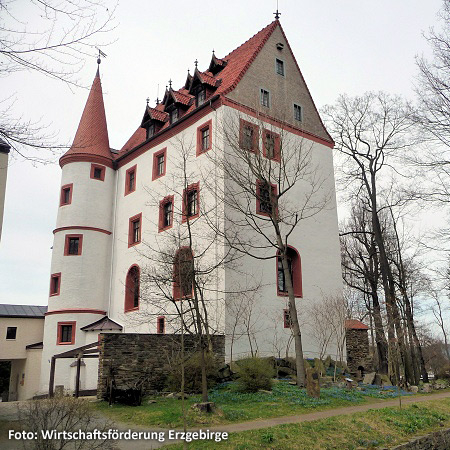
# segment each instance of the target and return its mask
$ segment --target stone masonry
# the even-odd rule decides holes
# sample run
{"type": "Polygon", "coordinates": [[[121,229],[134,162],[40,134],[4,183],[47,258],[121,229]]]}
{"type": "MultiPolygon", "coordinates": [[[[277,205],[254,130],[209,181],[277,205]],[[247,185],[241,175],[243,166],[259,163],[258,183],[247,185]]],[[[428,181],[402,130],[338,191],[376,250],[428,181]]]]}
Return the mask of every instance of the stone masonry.
{"type": "MultiPolygon", "coordinates": [[[[102,334],[99,355],[98,382],[97,396],[102,399],[107,391],[109,378],[112,372],[116,388],[121,389],[127,389],[135,387],[144,380],[143,388],[145,392],[160,391],[164,389],[169,363],[176,359],[181,349],[181,335],[164,334],[112,333],[110,334],[102,334]]],[[[221,361],[225,361],[225,337],[221,335],[212,335],[211,339],[214,353],[221,361]]],[[[185,335],[185,352],[192,352],[196,351],[197,336],[185,335]]]]}
{"type": "Polygon", "coordinates": [[[368,327],[356,320],[348,320],[346,324],[346,343],[347,365],[350,373],[356,374],[361,366],[365,372],[370,371],[372,367],[372,362],[369,351],[368,327]]]}

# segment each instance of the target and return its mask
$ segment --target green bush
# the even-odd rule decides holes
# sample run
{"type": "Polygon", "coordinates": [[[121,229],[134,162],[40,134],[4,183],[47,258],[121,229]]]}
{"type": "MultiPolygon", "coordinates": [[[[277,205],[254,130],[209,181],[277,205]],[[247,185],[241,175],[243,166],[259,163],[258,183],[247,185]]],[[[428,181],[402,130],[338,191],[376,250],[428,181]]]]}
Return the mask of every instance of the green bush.
{"type": "Polygon", "coordinates": [[[252,358],[247,358],[239,360],[236,363],[238,378],[238,387],[241,392],[256,392],[260,389],[271,390],[272,386],[272,379],[275,375],[275,370],[272,364],[266,359],[254,357],[252,358]]]}
{"type": "Polygon", "coordinates": [[[440,367],[438,371],[436,372],[435,377],[437,379],[446,380],[450,381],[450,364],[445,364],[444,366],[440,367]]]}
{"type": "MultiPolygon", "coordinates": [[[[200,393],[202,390],[202,385],[201,356],[200,351],[186,356],[185,365],[185,392],[190,393],[200,393]]],[[[167,379],[166,384],[169,391],[176,392],[181,392],[182,369],[181,360],[177,359],[172,362],[167,379]]],[[[213,387],[218,383],[219,369],[222,363],[211,353],[206,353],[206,370],[208,386],[208,389],[213,387]]]]}

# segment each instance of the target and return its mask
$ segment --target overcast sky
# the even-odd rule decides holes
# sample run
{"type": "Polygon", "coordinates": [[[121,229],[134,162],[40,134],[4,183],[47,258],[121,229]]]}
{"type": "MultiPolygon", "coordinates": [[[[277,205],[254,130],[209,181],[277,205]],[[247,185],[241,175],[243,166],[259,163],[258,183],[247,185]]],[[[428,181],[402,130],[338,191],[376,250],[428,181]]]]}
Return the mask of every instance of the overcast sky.
{"type": "MultiPolygon", "coordinates": [[[[170,77],[176,89],[184,83],[188,67],[193,71],[195,58],[199,60],[199,70],[207,70],[213,49],[218,57],[223,57],[273,20],[276,0],[228,0],[224,2],[185,1],[173,0],[164,2],[129,0],[120,2],[115,14],[117,27],[110,34],[111,45],[102,48],[108,57],[100,65],[110,143],[113,148],[120,148],[139,125],[143,115],[147,96],[154,104],[158,91],[160,99],[170,77]]],[[[437,13],[441,5],[441,0],[380,0],[376,1],[346,0],[318,0],[314,1],[280,0],[281,23],[318,108],[334,102],[339,94],[358,95],[370,90],[380,90],[414,99],[413,86],[417,71],[414,57],[419,54],[429,55],[430,51],[423,35],[432,25],[438,25],[437,13]]],[[[32,166],[31,162],[15,159],[9,168],[2,239],[0,245],[0,303],[29,304],[47,304],[52,244],[57,212],[61,172],[58,163],[32,166]]],[[[23,72],[0,80],[0,98],[15,94],[17,99],[14,105],[15,115],[48,125],[47,131],[56,132],[61,143],[73,140],[88,93],[84,88],[69,89],[66,85],[38,74],[23,72]]],[[[90,86],[96,71],[96,57],[91,57],[78,76],[84,85],[90,86]]],[[[18,9],[23,13],[29,2],[18,0],[18,9]]]]}

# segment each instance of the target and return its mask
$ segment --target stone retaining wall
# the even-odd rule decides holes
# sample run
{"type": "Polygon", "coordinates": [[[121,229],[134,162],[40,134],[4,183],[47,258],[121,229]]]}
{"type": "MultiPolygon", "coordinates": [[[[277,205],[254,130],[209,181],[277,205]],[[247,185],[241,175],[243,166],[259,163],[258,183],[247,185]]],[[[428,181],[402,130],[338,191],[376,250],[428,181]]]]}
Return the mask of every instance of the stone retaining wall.
{"type": "MultiPolygon", "coordinates": [[[[112,372],[116,388],[121,389],[133,388],[144,379],[143,387],[145,392],[163,391],[168,371],[169,361],[176,359],[181,349],[181,335],[155,334],[112,333],[110,334],[102,334],[99,351],[98,384],[97,397],[103,398],[107,392],[108,382],[112,372]]],[[[212,335],[211,338],[214,352],[224,363],[225,357],[225,337],[221,335],[212,335]]],[[[185,352],[195,352],[198,341],[198,337],[185,334],[185,352]]]]}
{"type": "Polygon", "coordinates": [[[393,446],[393,450],[446,450],[450,449],[450,428],[444,430],[438,431],[425,436],[420,437],[412,440],[407,443],[394,447],[393,446]]]}

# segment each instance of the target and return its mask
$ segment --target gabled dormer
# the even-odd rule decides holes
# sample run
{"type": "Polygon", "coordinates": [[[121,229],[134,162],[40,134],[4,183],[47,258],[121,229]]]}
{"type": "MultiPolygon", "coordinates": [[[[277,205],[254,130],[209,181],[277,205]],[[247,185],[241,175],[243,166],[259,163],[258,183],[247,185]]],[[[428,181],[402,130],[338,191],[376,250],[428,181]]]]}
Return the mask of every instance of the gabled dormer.
{"type": "Polygon", "coordinates": [[[210,97],[217,87],[219,83],[214,77],[211,72],[201,72],[196,68],[190,84],[189,93],[195,97],[195,101],[196,107],[201,106],[210,97]]]}
{"type": "Polygon", "coordinates": [[[164,111],[168,114],[170,123],[171,124],[175,123],[177,120],[185,114],[189,107],[193,103],[194,97],[189,94],[188,90],[184,88],[177,91],[174,90],[170,87],[166,92],[163,99],[164,111]]]}
{"type": "Polygon", "coordinates": [[[155,108],[147,106],[140,126],[146,130],[146,139],[148,139],[158,132],[169,118],[167,113],[160,109],[159,105],[155,108]]]}
{"type": "Polygon", "coordinates": [[[213,52],[212,58],[209,66],[208,71],[212,73],[211,74],[215,76],[218,73],[225,67],[227,63],[225,60],[217,58],[213,52]]]}

